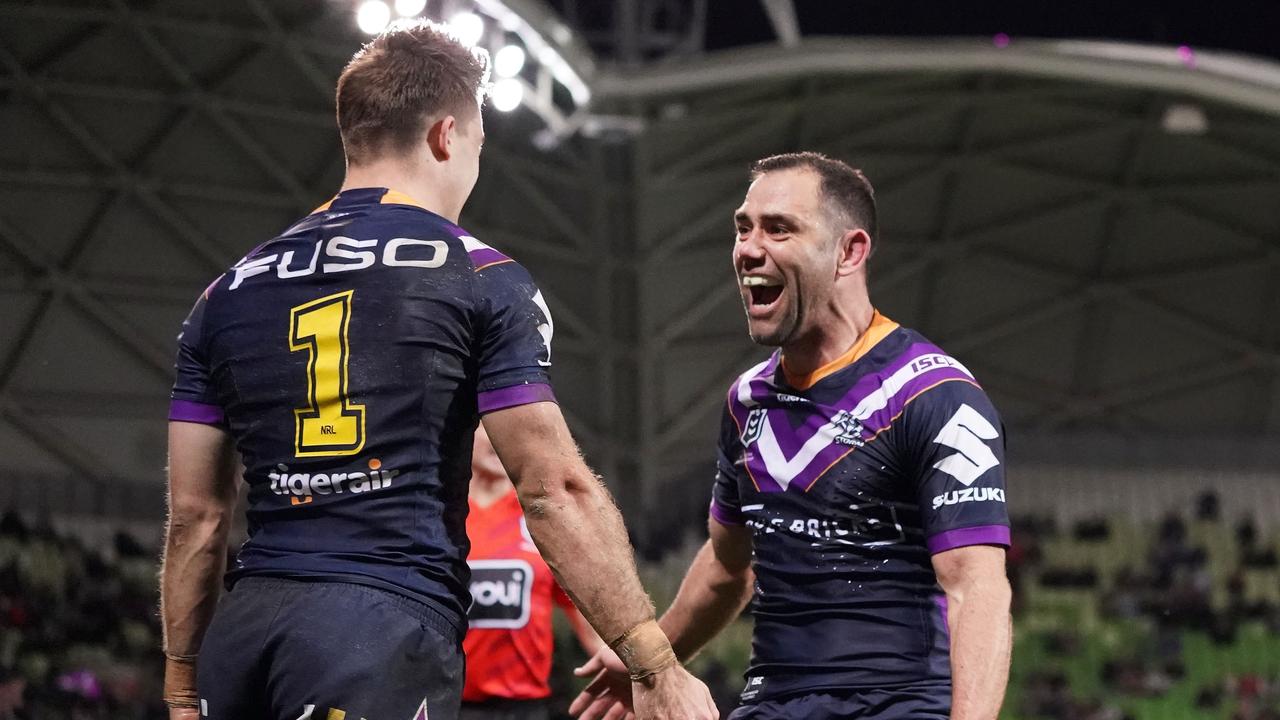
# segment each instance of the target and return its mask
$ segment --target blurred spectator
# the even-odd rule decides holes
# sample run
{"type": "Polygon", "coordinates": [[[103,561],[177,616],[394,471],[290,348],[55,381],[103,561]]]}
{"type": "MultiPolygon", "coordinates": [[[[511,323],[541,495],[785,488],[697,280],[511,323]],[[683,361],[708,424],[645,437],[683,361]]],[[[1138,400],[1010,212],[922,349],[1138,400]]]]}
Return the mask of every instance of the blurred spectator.
{"type": "Polygon", "coordinates": [[[1147,583],[1129,566],[1125,566],[1117,572],[1110,589],[1102,597],[1102,611],[1105,615],[1122,620],[1130,620],[1138,617],[1144,608],[1143,597],[1147,583]]]}
{"type": "Polygon", "coordinates": [[[1099,542],[1104,541],[1110,537],[1110,529],[1106,518],[1096,517],[1082,520],[1076,523],[1074,530],[1074,534],[1076,539],[1084,541],[1095,541],[1099,542]]]}
{"type": "Polygon", "coordinates": [[[1257,540],[1257,531],[1255,523],[1251,517],[1245,517],[1236,525],[1236,540],[1241,550],[1250,550],[1254,548],[1257,540]]]}
{"type": "Polygon", "coordinates": [[[1042,671],[1031,673],[1027,678],[1024,693],[1024,711],[1027,715],[1055,720],[1069,720],[1072,700],[1066,676],[1059,671],[1042,671]]]}
{"type": "Polygon", "coordinates": [[[21,717],[18,712],[23,709],[23,701],[26,688],[26,680],[10,669],[0,666],[0,720],[14,720],[21,717]]]}
{"type": "Polygon", "coordinates": [[[58,536],[46,521],[30,527],[13,512],[0,516],[0,545],[10,543],[0,562],[0,720],[12,717],[87,720],[162,720],[167,717],[158,686],[161,665],[158,620],[156,614],[155,553],[127,534],[120,533],[104,548],[90,548],[75,539],[58,536]],[[114,556],[101,555],[103,549],[114,556]]]}
{"type": "Polygon", "coordinates": [[[1215,522],[1219,520],[1220,514],[1220,507],[1219,498],[1216,492],[1210,490],[1204,492],[1198,497],[1196,507],[1196,520],[1206,522],[1215,522]]]}
{"type": "Polygon", "coordinates": [[[1209,711],[1217,710],[1223,705],[1223,688],[1213,685],[1202,687],[1197,694],[1195,704],[1198,709],[1209,711]]]}
{"type": "Polygon", "coordinates": [[[1255,547],[1241,550],[1243,563],[1246,567],[1258,569],[1269,569],[1277,567],[1280,563],[1280,559],[1273,548],[1261,548],[1255,547]]]}
{"type": "Polygon", "coordinates": [[[1183,566],[1206,562],[1206,556],[1203,549],[1189,545],[1187,541],[1187,528],[1181,517],[1175,514],[1169,514],[1160,524],[1157,539],[1151,550],[1150,562],[1153,573],[1153,585],[1158,590],[1165,591],[1170,590],[1183,566]]]}
{"type": "Polygon", "coordinates": [[[20,543],[25,543],[28,538],[28,531],[26,526],[15,512],[7,511],[0,518],[0,537],[10,538],[20,543]]]}

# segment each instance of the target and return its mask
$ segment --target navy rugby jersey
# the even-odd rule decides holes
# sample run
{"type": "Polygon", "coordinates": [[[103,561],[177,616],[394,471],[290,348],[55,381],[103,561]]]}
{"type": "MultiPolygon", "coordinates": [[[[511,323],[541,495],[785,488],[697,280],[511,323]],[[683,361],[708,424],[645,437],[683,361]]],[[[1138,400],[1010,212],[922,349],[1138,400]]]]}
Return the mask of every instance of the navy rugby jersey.
{"type": "Polygon", "coordinates": [[[711,514],[720,524],[748,526],[753,532],[755,576],[753,655],[743,701],[825,688],[880,688],[925,683],[949,694],[950,667],[945,601],[931,564],[931,554],[976,543],[1008,546],[1009,536],[1003,473],[1003,431],[995,410],[968,370],[915,332],[877,315],[870,329],[848,354],[806,378],[789,377],[777,354],[743,374],[730,388],[723,420],[711,514]]]}
{"type": "Polygon", "coordinates": [[[539,292],[524,268],[399,192],[370,188],[349,190],[250,253],[207,288],[182,327],[170,420],[218,424],[229,430],[243,459],[249,494],[249,536],[228,573],[228,585],[248,575],[328,578],[374,585],[434,604],[461,629],[469,599],[465,522],[473,432],[480,413],[553,398],[547,378],[553,321],[539,292]]]}

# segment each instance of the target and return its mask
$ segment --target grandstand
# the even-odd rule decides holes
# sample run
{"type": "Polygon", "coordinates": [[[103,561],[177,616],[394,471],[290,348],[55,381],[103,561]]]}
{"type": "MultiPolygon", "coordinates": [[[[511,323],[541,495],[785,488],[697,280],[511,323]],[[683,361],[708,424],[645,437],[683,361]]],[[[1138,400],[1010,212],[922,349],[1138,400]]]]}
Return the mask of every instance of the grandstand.
{"type": "MultiPolygon", "coordinates": [[[[1277,718],[1280,700],[1280,204],[1280,58],[1264,29],[1280,27],[1276,10],[1238,2],[1216,17],[1120,6],[1084,22],[1067,10],[963,18],[908,1],[895,16],[869,3],[848,18],[815,1],[721,0],[430,0],[422,12],[443,19],[468,11],[482,19],[480,42],[528,49],[513,111],[488,111],[483,173],[461,224],[519,259],[537,276],[556,320],[556,392],[592,464],[609,480],[633,532],[658,604],[669,601],[706,514],[717,414],[730,378],[762,355],[745,335],[728,265],[729,222],[752,158],[799,148],[821,150],[863,167],[877,187],[884,241],[872,267],[872,289],[884,314],[922,331],[972,368],[1004,415],[1009,443],[1017,640],[1005,718],[1277,718]]],[[[108,1],[0,2],[0,406],[0,671],[0,720],[16,687],[31,717],[158,717],[154,560],[163,513],[164,419],[176,331],[197,293],[246,250],[329,197],[344,171],[331,111],[333,79],[363,39],[355,0],[108,1]]],[[[732,704],[750,645],[746,618],[698,661],[732,704]]]]}

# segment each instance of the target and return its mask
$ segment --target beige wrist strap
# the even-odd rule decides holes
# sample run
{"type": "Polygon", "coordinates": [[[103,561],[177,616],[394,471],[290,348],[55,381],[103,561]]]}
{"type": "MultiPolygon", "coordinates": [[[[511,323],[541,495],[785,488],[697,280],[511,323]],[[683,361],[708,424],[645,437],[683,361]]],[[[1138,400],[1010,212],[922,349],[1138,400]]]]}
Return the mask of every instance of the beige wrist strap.
{"type": "Polygon", "coordinates": [[[164,681],[163,700],[169,708],[199,708],[199,702],[196,679],[196,655],[181,655],[165,652],[166,659],[164,681]]]}
{"type": "Polygon", "coordinates": [[[650,620],[637,625],[609,644],[626,666],[633,681],[641,681],[679,663],[668,639],[656,621],[650,620]]]}

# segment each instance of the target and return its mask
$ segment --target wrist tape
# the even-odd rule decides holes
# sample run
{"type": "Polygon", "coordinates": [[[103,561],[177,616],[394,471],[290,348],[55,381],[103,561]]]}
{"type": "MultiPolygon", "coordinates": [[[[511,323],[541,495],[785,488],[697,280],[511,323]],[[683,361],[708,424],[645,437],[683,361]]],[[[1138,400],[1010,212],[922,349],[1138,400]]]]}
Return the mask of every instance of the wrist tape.
{"type": "Polygon", "coordinates": [[[196,655],[179,655],[166,652],[163,699],[167,706],[171,708],[199,708],[199,700],[196,688],[196,655]]]}
{"type": "Polygon", "coordinates": [[[633,627],[609,645],[628,668],[630,676],[633,681],[643,680],[679,663],[668,639],[655,620],[649,620],[633,627]]]}

